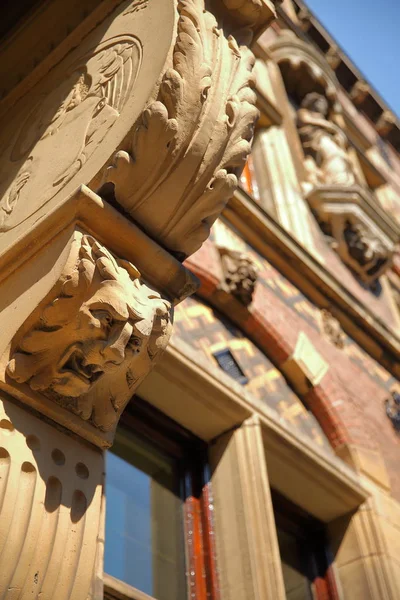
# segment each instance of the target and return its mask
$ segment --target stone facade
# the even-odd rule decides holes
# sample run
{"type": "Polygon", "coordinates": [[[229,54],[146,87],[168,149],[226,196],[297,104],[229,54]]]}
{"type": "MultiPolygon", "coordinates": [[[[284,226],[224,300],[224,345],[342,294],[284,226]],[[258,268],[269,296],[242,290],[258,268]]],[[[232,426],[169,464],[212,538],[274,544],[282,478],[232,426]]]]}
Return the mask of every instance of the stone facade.
{"type": "MultiPolygon", "coordinates": [[[[399,462],[400,320],[398,297],[400,222],[399,124],[300,0],[89,0],[68,2],[38,2],[28,16],[28,3],[22,2],[0,43],[2,86],[0,102],[0,442],[0,599],[83,600],[124,599],[147,600],[149,596],[104,573],[104,460],[126,406],[135,405],[135,394],[206,444],[210,480],[205,503],[213,514],[201,527],[212,529],[205,555],[214,554],[213,586],[199,594],[198,600],[283,600],[286,596],[272,498],[276,492],[322,523],[334,558],[324,582],[312,582],[316,599],[395,600],[400,597],[399,540],[400,490],[399,462]],[[379,108],[377,116],[368,114],[371,97],[379,108]],[[344,59],[350,75],[343,76],[344,59]]],[[[191,544],[186,550],[188,581],[201,580],[205,569],[191,544]]],[[[193,508],[186,529],[191,531],[201,509],[193,508]]]]}

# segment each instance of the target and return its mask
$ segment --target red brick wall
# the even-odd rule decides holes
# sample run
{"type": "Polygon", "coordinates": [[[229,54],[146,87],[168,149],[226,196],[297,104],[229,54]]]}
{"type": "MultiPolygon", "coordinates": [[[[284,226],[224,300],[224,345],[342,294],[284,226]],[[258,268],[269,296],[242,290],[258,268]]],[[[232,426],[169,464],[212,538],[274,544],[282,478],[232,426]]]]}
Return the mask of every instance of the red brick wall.
{"type": "Polygon", "coordinates": [[[211,239],[186,264],[200,277],[202,284],[199,295],[223,312],[268,356],[277,367],[281,366],[293,352],[300,331],[304,332],[331,367],[319,385],[311,390],[304,399],[311,409],[334,448],[338,448],[344,444],[352,444],[368,450],[381,451],[389,475],[393,494],[400,499],[400,473],[398,467],[400,440],[385,412],[384,402],[396,380],[348,336],[343,349],[338,349],[321,335],[318,318],[319,309],[270,264],[248,247],[249,252],[260,267],[259,278],[251,307],[247,309],[232,297],[218,290],[221,273],[219,254],[211,239]]]}

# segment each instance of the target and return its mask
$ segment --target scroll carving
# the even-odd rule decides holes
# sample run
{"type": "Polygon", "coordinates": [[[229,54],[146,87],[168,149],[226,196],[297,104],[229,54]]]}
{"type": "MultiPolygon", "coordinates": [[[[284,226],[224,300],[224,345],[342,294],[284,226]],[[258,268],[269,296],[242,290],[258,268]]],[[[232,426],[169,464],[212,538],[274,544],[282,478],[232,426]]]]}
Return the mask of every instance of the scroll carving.
{"type": "Polygon", "coordinates": [[[172,65],[163,76],[157,100],[151,103],[144,112],[128,146],[115,154],[112,164],[107,170],[106,181],[114,184],[115,198],[150,235],[183,258],[198,249],[209,234],[210,227],[222,210],[237,185],[237,177],[249,152],[254,126],[258,113],[255,104],[253,69],[254,57],[248,48],[239,45],[233,36],[226,37],[214,16],[204,8],[204,0],[178,0],[179,15],[177,36],[173,52],[172,65]]]}
{"type": "Polygon", "coordinates": [[[167,345],[171,329],[171,304],[162,299],[159,294],[140,281],[140,272],[130,263],[115,257],[92,237],[84,235],[80,239],[73,268],[64,274],[54,289],[55,297],[41,310],[34,324],[14,343],[7,369],[8,376],[20,384],[24,384],[104,431],[108,431],[114,427],[126,403],[155,360],[167,345]]]}
{"type": "Polygon", "coordinates": [[[221,259],[224,281],[222,286],[224,290],[231,294],[246,307],[251,304],[257,280],[258,270],[251,258],[247,254],[226,248],[220,246],[219,250],[221,259]]]}

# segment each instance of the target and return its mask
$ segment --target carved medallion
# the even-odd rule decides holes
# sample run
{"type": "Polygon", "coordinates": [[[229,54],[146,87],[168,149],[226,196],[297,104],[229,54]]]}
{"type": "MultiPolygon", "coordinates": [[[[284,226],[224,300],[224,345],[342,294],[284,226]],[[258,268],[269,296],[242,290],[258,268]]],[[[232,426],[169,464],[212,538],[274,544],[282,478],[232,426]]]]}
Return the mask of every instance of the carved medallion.
{"type": "MultiPolygon", "coordinates": [[[[1,123],[0,146],[2,159],[0,170],[0,230],[4,232],[14,228],[50,201],[56,202],[61,192],[64,198],[82,183],[89,183],[122,141],[142,111],[163,69],[173,37],[175,17],[173,3],[157,0],[143,1],[124,1],[75,48],[68,54],[16,103],[10,115],[5,115],[1,123]],[[154,48],[154,36],[149,27],[149,18],[157,32],[157,49],[154,48]]],[[[2,237],[2,246],[13,235],[2,237]]]]}

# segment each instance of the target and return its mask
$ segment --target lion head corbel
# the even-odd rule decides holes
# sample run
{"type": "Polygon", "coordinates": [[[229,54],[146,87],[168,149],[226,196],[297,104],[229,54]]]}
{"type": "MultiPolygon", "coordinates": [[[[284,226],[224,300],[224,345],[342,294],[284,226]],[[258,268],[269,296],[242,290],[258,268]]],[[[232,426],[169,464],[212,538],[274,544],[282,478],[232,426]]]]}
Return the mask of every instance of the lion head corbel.
{"type": "Polygon", "coordinates": [[[72,269],[71,264],[53,289],[53,298],[40,308],[32,326],[14,339],[6,371],[9,378],[20,384],[28,385],[30,389],[76,414],[96,427],[108,431],[115,426],[124,407],[138,385],[149,371],[154,361],[166,346],[171,332],[171,304],[140,280],[140,273],[134,265],[114,256],[91,236],[82,235],[78,243],[78,249],[72,269]]]}

